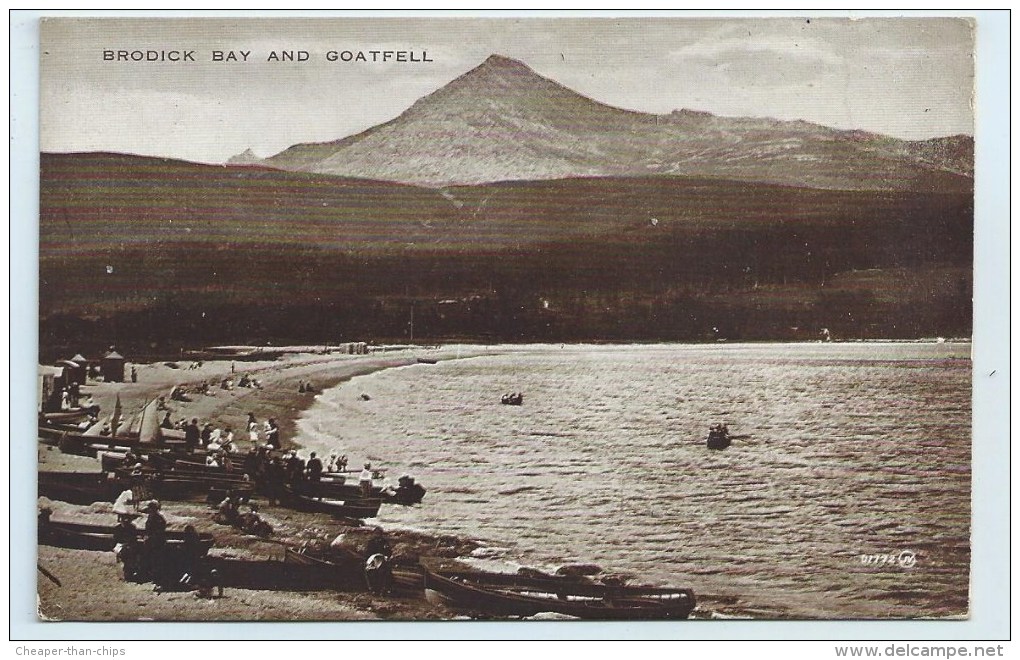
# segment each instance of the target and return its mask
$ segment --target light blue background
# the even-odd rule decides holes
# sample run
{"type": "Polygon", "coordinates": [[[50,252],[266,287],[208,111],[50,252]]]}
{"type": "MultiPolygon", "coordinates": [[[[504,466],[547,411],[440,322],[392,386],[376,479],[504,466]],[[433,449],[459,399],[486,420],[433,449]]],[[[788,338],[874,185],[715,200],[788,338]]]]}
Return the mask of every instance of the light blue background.
{"type": "MultiPolygon", "coordinates": [[[[428,623],[358,622],[324,623],[46,623],[36,620],[35,475],[36,468],[35,385],[38,348],[38,74],[39,64],[38,19],[42,16],[338,16],[341,12],[97,12],[13,11],[11,17],[11,63],[10,372],[11,376],[10,491],[10,636],[11,640],[282,639],[659,639],[736,640],[742,639],[895,640],[1003,640],[1009,638],[1009,451],[1009,77],[1009,13],[1005,11],[959,12],[850,12],[859,16],[939,15],[968,16],[977,19],[976,184],[974,379],[972,602],[969,621],[856,622],[772,622],[692,621],[677,623],[589,623],[585,622],[467,623],[442,622],[428,623]]],[[[788,11],[669,13],[673,16],[819,16],[848,14],[813,11],[788,11]]],[[[578,15],[621,16],[625,13],[574,12],[578,15]]],[[[402,12],[398,15],[436,16],[428,12],[402,12]]]]}

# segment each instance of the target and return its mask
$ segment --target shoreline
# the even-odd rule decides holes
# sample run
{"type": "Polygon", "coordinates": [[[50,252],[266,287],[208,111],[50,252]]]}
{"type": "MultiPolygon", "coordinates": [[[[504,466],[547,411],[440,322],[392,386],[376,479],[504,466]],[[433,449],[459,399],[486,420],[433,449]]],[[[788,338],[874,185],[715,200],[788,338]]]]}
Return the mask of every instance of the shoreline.
{"type": "MultiPolygon", "coordinates": [[[[37,561],[62,580],[62,588],[37,575],[37,614],[41,620],[82,621],[173,621],[206,620],[237,621],[278,620],[296,621],[419,620],[448,619],[456,614],[416,598],[372,595],[367,593],[333,591],[309,592],[249,590],[229,587],[225,599],[195,599],[191,593],[153,593],[151,584],[134,584],[122,580],[112,554],[38,546],[37,561]]],[[[190,362],[179,362],[176,370],[165,363],[137,365],[138,383],[92,383],[82,390],[101,406],[103,418],[111,412],[119,395],[124,416],[129,418],[154,397],[167,394],[173,385],[194,385],[215,379],[217,383],[234,371],[235,379],[245,373],[262,381],[262,388],[215,389],[213,397],[195,393],[191,402],[168,401],[172,419],[192,418],[234,428],[242,451],[251,446],[242,428],[250,410],[261,421],[274,416],[280,427],[283,448],[300,448],[294,441],[297,419],[314,401],[315,394],[356,377],[390,368],[414,364],[426,350],[406,350],[366,355],[287,353],[278,360],[258,362],[205,361],[200,368],[190,369],[190,362]],[[316,393],[298,393],[298,381],[312,381],[316,393]]],[[[371,531],[382,528],[372,518],[353,528],[322,514],[301,513],[280,507],[262,507],[259,512],[275,531],[268,541],[241,534],[238,530],[212,522],[212,510],[202,503],[167,501],[162,509],[172,530],[191,524],[215,536],[216,544],[210,555],[282,560],[285,545],[328,543],[340,533],[360,544],[371,531]]],[[[473,542],[426,531],[386,529],[396,554],[411,558],[427,553],[452,558],[466,556],[476,547],[473,542]]],[[[37,498],[37,506],[51,506],[55,519],[113,524],[112,503],[102,503],[80,506],[37,498]]],[[[65,455],[54,447],[39,444],[37,471],[99,472],[99,462],[96,458],[65,455]]],[[[427,350],[428,359],[456,359],[453,347],[427,350]]],[[[471,357],[493,352],[477,346],[466,352],[458,346],[456,356],[471,357]]]]}
{"type": "MultiPolygon", "coordinates": [[[[253,412],[260,424],[272,416],[280,427],[281,449],[301,449],[294,439],[297,434],[297,420],[313,403],[316,395],[353,378],[390,368],[415,364],[420,350],[403,350],[365,355],[327,354],[308,352],[287,353],[278,360],[247,362],[225,359],[198,362],[186,361],[175,362],[179,368],[168,367],[169,363],[135,364],[129,362],[128,375],[132,366],[137,369],[138,382],[113,383],[93,382],[82,388],[83,397],[91,396],[94,403],[100,406],[102,419],[112,412],[119,396],[124,418],[129,419],[140,411],[148,401],[159,396],[167,396],[167,404],[172,420],[198,418],[200,425],[210,422],[222,429],[228,426],[234,431],[236,443],[244,453],[250,446],[245,427],[248,413],[253,412]],[[189,402],[171,401],[168,395],[173,386],[194,387],[204,382],[212,382],[212,395],[189,393],[193,400],[189,402]],[[219,382],[232,375],[235,381],[245,374],[262,381],[262,388],[235,387],[230,390],[220,389],[219,382]],[[302,393],[297,390],[300,381],[311,382],[316,391],[302,393]]],[[[67,471],[88,471],[97,464],[94,458],[66,456],[66,462],[40,453],[39,469],[67,471]]],[[[443,360],[472,357],[493,352],[477,348],[454,356],[452,348],[428,349],[429,358],[443,360]]]]}

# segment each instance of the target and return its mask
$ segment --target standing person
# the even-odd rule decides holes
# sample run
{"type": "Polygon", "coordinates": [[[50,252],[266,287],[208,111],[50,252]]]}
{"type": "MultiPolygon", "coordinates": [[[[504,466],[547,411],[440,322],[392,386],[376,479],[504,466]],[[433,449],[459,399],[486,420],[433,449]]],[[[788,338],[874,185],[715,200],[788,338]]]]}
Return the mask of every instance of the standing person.
{"type": "Polygon", "coordinates": [[[384,594],[390,591],[392,582],[392,571],[389,558],[383,554],[379,553],[371,555],[367,560],[365,567],[365,575],[368,588],[372,594],[384,594]]]}
{"type": "Polygon", "coordinates": [[[191,585],[200,581],[204,572],[202,564],[205,553],[199,534],[193,525],[187,525],[184,530],[182,546],[180,552],[180,565],[178,566],[179,580],[182,584],[191,585]]]}
{"type": "Polygon", "coordinates": [[[259,468],[260,460],[257,447],[253,445],[243,459],[243,472],[253,479],[255,479],[260,476],[260,472],[259,468]]]}
{"type": "Polygon", "coordinates": [[[291,450],[287,459],[286,466],[286,476],[287,482],[293,486],[297,485],[303,480],[305,467],[303,460],[298,457],[296,451],[291,450]]]}
{"type": "Polygon", "coordinates": [[[246,424],[246,428],[248,432],[250,441],[253,445],[257,445],[259,441],[258,424],[256,419],[253,413],[249,412],[248,415],[248,419],[246,424]]]}
{"type": "Polygon", "coordinates": [[[363,497],[367,498],[371,496],[373,484],[373,474],[371,470],[371,464],[366,462],[362,471],[359,476],[359,482],[363,497]]]}
{"type": "Polygon", "coordinates": [[[271,458],[267,470],[267,475],[268,489],[267,498],[270,505],[278,505],[282,500],[285,490],[285,485],[286,477],[284,465],[281,458],[271,458]]]}
{"type": "Polygon", "coordinates": [[[195,449],[201,444],[201,431],[199,427],[197,418],[193,418],[190,423],[184,427],[185,437],[185,445],[190,451],[195,449]]]}
{"type": "Polygon", "coordinates": [[[217,450],[222,447],[222,433],[220,429],[214,426],[211,430],[207,443],[207,448],[217,450]]]}
{"type": "Polygon", "coordinates": [[[145,531],[144,558],[146,570],[148,577],[158,584],[163,579],[164,560],[166,540],[166,521],[160,512],[161,506],[158,501],[152,500],[146,505],[145,510],[148,514],[144,529],[145,531]]]}
{"type": "Polygon", "coordinates": [[[311,452],[309,460],[306,467],[306,471],[308,483],[309,494],[313,497],[320,499],[319,490],[320,483],[323,470],[322,460],[318,458],[316,452],[311,452]]]}
{"type": "Polygon", "coordinates": [[[133,383],[137,383],[138,376],[137,375],[137,370],[135,366],[131,366],[131,382],[133,383]]]}
{"type": "Polygon", "coordinates": [[[275,448],[280,448],[279,428],[276,422],[275,418],[269,418],[265,425],[266,444],[272,445],[275,448]]]}
{"type": "Polygon", "coordinates": [[[123,564],[123,575],[125,580],[132,581],[138,581],[140,567],[137,540],[138,531],[133,522],[133,515],[119,515],[117,524],[114,530],[113,539],[115,543],[114,552],[117,560],[123,564]]]}
{"type": "Polygon", "coordinates": [[[205,424],[202,429],[200,434],[201,440],[204,445],[209,445],[211,435],[214,428],[212,422],[205,424]]]}

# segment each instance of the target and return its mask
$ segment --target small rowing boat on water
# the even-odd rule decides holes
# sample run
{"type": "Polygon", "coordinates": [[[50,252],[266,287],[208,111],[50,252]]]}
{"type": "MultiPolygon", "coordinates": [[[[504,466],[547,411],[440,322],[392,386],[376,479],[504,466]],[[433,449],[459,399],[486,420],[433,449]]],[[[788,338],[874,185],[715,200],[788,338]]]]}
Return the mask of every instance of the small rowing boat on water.
{"type": "Polygon", "coordinates": [[[509,393],[501,396],[500,403],[504,405],[510,405],[519,406],[523,404],[523,393],[509,393]]]}
{"type": "Polygon", "coordinates": [[[710,429],[706,442],[707,448],[715,450],[720,450],[729,447],[732,441],[728,428],[725,424],[714,424],[710,429]]]}
{"type": "Polygon", "coordinates": [[[418,357],[416,361],[420,364],[437,364],[438,360],[437,359],[429,358],[418,357]]]}
{"type": "Polygon", "coordinates": [[[543,612],[552,612],[583,619],[604,620],[658,620],[687,618],[696,605],[694,593],[689,589],[665,588],[600,584],[571,578],[549,577],[528,577],[520,575],[445,569],[424,565],[424,583],[427,597],[438,599],[448,605],[484,616],[528,617],[543,612]]]}

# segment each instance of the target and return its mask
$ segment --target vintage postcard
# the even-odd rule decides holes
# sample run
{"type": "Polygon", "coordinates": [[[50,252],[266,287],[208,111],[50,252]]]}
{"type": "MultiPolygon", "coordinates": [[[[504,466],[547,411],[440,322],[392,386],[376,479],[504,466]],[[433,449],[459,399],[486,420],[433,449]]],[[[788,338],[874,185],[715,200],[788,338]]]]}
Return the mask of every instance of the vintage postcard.
{"type": "Polygon", "coordinates": [[[974,218],[974,22],[964,18],[495,17],[147,18],[53,18],[40,21],[40,132],[37,615],[45,621],[674,620],[842,620],[965,619],[970,616],[974,218]]]}

